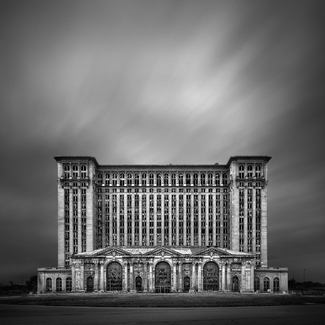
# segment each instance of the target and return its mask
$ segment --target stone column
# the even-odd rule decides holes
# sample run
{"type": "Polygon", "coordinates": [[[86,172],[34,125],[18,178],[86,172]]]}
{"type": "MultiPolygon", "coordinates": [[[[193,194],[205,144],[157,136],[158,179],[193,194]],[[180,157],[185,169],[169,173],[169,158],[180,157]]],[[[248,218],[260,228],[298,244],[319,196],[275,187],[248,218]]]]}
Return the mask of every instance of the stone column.
{"type": "Polygon", "coordinates": [[[226,289],[226,284],[225,269],[225,265],[223,262],[222,267],[222,291],[225,291],[226,289]]]}
{"type": "Polygon", "coordinates": [[[130,266],[130,291],[133,290],[134,290],[134,286],[133,271],[133,261],[131,261],[130,266]]]}
{"type": "Polygon", "coordinates": [[[124,286],[123,291],[127,292],[128,288],[128,273],[127,266],[127,262],[125,262],[124,265],[124,286]]]}
{"type": "Polygon", "coordinates": [[[102,260],[100,263],[100,291],[103,292],[105,291],[104,286],[104,263],[102,260]]]}
{"type": "Polygon", "coordinates": [[[149,262],[149,292],[153,292],[153,263],[151,262],[149,262]]]}
{"type": "Polygon", "coordinates": [[[72,291],[73,293],[76,289],[76,284],[75,269],[75,263],[73,262],[71,263],[71,267],[72,283],[72,291]]]}
{"type": "Polygon", "coordinates": [[[94,291],[98,291],[98,282],[99,278],[98,274],[99,276],[98,269],[98,261],[95,261],[95,267],[94,282],[94,291]]]}
{"type": "Polygon", "coordinates": [[[148,275],[147,262],[145,262],[143,268],[144,266],[143,272],[144,276],[143,283],[143,292],[147,292],[148,290],[148,275]]]}
{"type": "Polygon", "coordinates": [[[194,290],[195,288],[195,262],[193,262],[192,265],[192,282],[191,289],[194,290]]]}
{"type": "Polygon", "coordinates": [[[246,290],[245,285],[245,262],[243,262],[241,266],[241,279],[240,288],[240,292],[242,292],[246,290]]]}
{"type": "Polygon", "coordinates": [[[178,291],[181,292],[183,292],[183,286],[182,288],[183,284],[182,282],[183,277],[182,272],[182,265],[183,264],[179,263],[179,287],[178,291]]]}
{"type": "Polygon", "coordinates": [[[254,273],[254,266],[255,265],[251,264],[250,273],[251,281],[250,286],[250,290],[253,291],[254,291],[254,276],[255,278],[254,273]]]}
{"type": "Polygon", "coordinates": [[[172,292],[177,292],[177,282],[176,267],[176,262],[173,262],[173,285],[172,292]]]}
{"type": "Polygon", "coordinates": [[[85,290],[84,283],[85,282],[84,279],[84,265],[83,261],[80,265],[80,290],[84,290],[83,291],[85,290]]]}
{"type": "Polygon", "coordinates": [[[198,291],[201,292],[202,290],[202,262],[199,262],[198,265],[198,273],[197,278],[198,280],[197,279],[198,283],[198,291]]]}
{"type": "Polygon", "coordinates": [[[230,290],[231,292],[232,286],[232,282],[231,271],[231,267],[229,263],[227,266],[227,285],[226,289],[229,291],[230,290]]]}

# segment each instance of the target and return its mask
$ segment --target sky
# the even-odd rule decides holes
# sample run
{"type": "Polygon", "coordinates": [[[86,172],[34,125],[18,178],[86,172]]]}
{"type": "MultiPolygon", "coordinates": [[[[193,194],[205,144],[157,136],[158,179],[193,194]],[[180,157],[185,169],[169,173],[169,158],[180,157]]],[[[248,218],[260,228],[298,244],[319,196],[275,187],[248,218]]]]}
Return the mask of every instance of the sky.
{"type": "Polygon", "coordinates": [[[324,145],[325,133],[325,36],[325,1],[206,0],[92,1],[0,1],[0,146],[1,150],[0,213],[0,283],[25,281],[37,273],[37,267],[57,267],[57,169],[54,155],[81,155],[94,156],[100,164],[226,164],[231,155],[267,155],[273,157],[269,163],[268,204],[268,244],[269,266],[289,267],[289,277],[298,281],[309,280],[325,283],[325,173],[323,167],[325,155],[324,145]]]}

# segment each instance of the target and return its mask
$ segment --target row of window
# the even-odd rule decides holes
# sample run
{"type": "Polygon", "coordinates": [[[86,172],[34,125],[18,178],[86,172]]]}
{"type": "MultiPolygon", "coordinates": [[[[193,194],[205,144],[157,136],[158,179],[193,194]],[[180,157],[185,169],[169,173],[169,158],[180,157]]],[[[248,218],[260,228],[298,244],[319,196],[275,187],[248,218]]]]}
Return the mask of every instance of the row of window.
{"type": "Polygon", "coordinates": [[[194,186],[211,186],[228,185],[228,173],[207,173],[209,174],[201,173],[202,174],[196,173],[180,173],[178,174],[174,173],[170,174],[166,173],[165,174],[157,173],[126,173],[128,174],[120,173],[98,173],[97,178],[99,183],[108,186],[140,186],[138,185],[147,186],[194,186]]]}
{"type": "Polygon", "coordinates": [[[70,177],[75,178],[82,177],[80,178],[85,179],[87,176],[87,169],[86,165],[82,165],[81,164],[80,169],[78,165],[74,165],[70,166],[69,164],[65,164],[63,168],[64,172],[64,178],[69,179],[70,177]]]}
{"type": "MultiPolygon", "coordinates": [[[[67,279],[66,277],[65,287],[65,291],[67,292],[71,292],[72,290],[72,279],[73,278],[69,277],[67,279]]],[[[62,278],[58,277],[55,282],[56,285],[55,290],[57,292],[61,292],[63,291],[62,286],[62,278]]],[[[47,278],[46,281],[46,292],[52,292],[53,290],[52,282],[52,278],[47,278]]]]}
{"type": "Polygon", "coordinates": [[[256,178],[260,178],[262,175],[262,169],[261,165],[256,165],[254,170],[254,168],[253,165],[248,165],[246,169],[245,166],[246,165],[240,165],[239,168],[239,178],[245,178],[243,177],[247,176],[247,178],[252,178],[255,176],[256,178]]]}
{"type": "MultiPolygon", "coordinates": [[[[263,280],[263,288],[261,288],[261,281],[259,277],[255,277],[254,280],[254,291],[262,291],[267,292],[271,290],[270,285],[270,280],[268,277],[264,277],[263,280]]],[[[279,292],[280,288],[280,282],[278,277],[275,277],[273,280],[273,292],[279,292]]]]}

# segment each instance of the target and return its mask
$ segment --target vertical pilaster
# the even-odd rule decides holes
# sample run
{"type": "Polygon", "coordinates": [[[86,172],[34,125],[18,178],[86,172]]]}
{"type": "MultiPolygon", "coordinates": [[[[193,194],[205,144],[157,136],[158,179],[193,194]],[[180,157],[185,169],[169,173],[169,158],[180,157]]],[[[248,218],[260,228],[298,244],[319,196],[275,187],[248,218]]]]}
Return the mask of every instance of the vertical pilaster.
{"type": "Polygon", "coordinates": [[[179,270],[178,274],[179,282],[179,290],[178,290],[179,292],[183,292],[183,281],[182,268],[182,264],[183,263],[179,262],[179,270]]]}
{"type": "Polygon", "coordinates": [[[98,265],[98,261],[95,261],[95,267],[94,282],[94,291],[97,292],[98,290],[99,274],[98,265]]]}
{"type": "Polygon", "coordinates": [[[225,269],[225,265],[226,264],[222,263],[222,291],[225,291],[226,289],[226,284],[225,269]]]}
{"type": "Polygon", "coordinates": [[[104,292],[105,288],[104,290],[104,262],[102,261],[100,261],[100,291],[103,292],[104,292]]]}
{"type": "Polygon", "coordinates": [[[198,270],[197,281],[198,291],[201,292],[202,290],[202,264],[201,260],[198,264],[198,270]]]}
{"type": "Polygon", "coordinates": [[[175,261],[173,261],[173,286],[172,290],[173,292],[177,292],[177,279],[176,268],[177,266],[175,261]]]}
{"type": "Polygon", "coordinates": [[[124,286],[123,291],[126,292],[128,291],[128,263],[126,262],[124,262],[124,286]]]}
{"type": "Polygon", "coordinates": [[[195,262],[193,260],[192,265],[192,277],[191,290],[195,290],[196,278],[195,266],[195,262]]]}

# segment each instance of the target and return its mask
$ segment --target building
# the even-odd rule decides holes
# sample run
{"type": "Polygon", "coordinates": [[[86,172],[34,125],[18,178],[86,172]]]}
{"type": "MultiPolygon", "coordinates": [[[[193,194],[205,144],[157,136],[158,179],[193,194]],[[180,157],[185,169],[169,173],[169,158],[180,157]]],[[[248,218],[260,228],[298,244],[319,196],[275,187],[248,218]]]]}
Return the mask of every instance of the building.
{"type": "Polygon", "coordinates": [[[227,164],[195,165],[99,165],[95,158],[87,156],[56,156],[58,180],[58,268],[38,268],[38,289],[40,293],[52,291],[60,292],[107,291],[177,292],[210,291],[235,291],[246,292],[261,291],[282,292],[288,290],[288,268],[268,268],[267,247],[267,192],[268,176],[267,167],[270,156],[235,156],[230,158],[227,164]]]}

